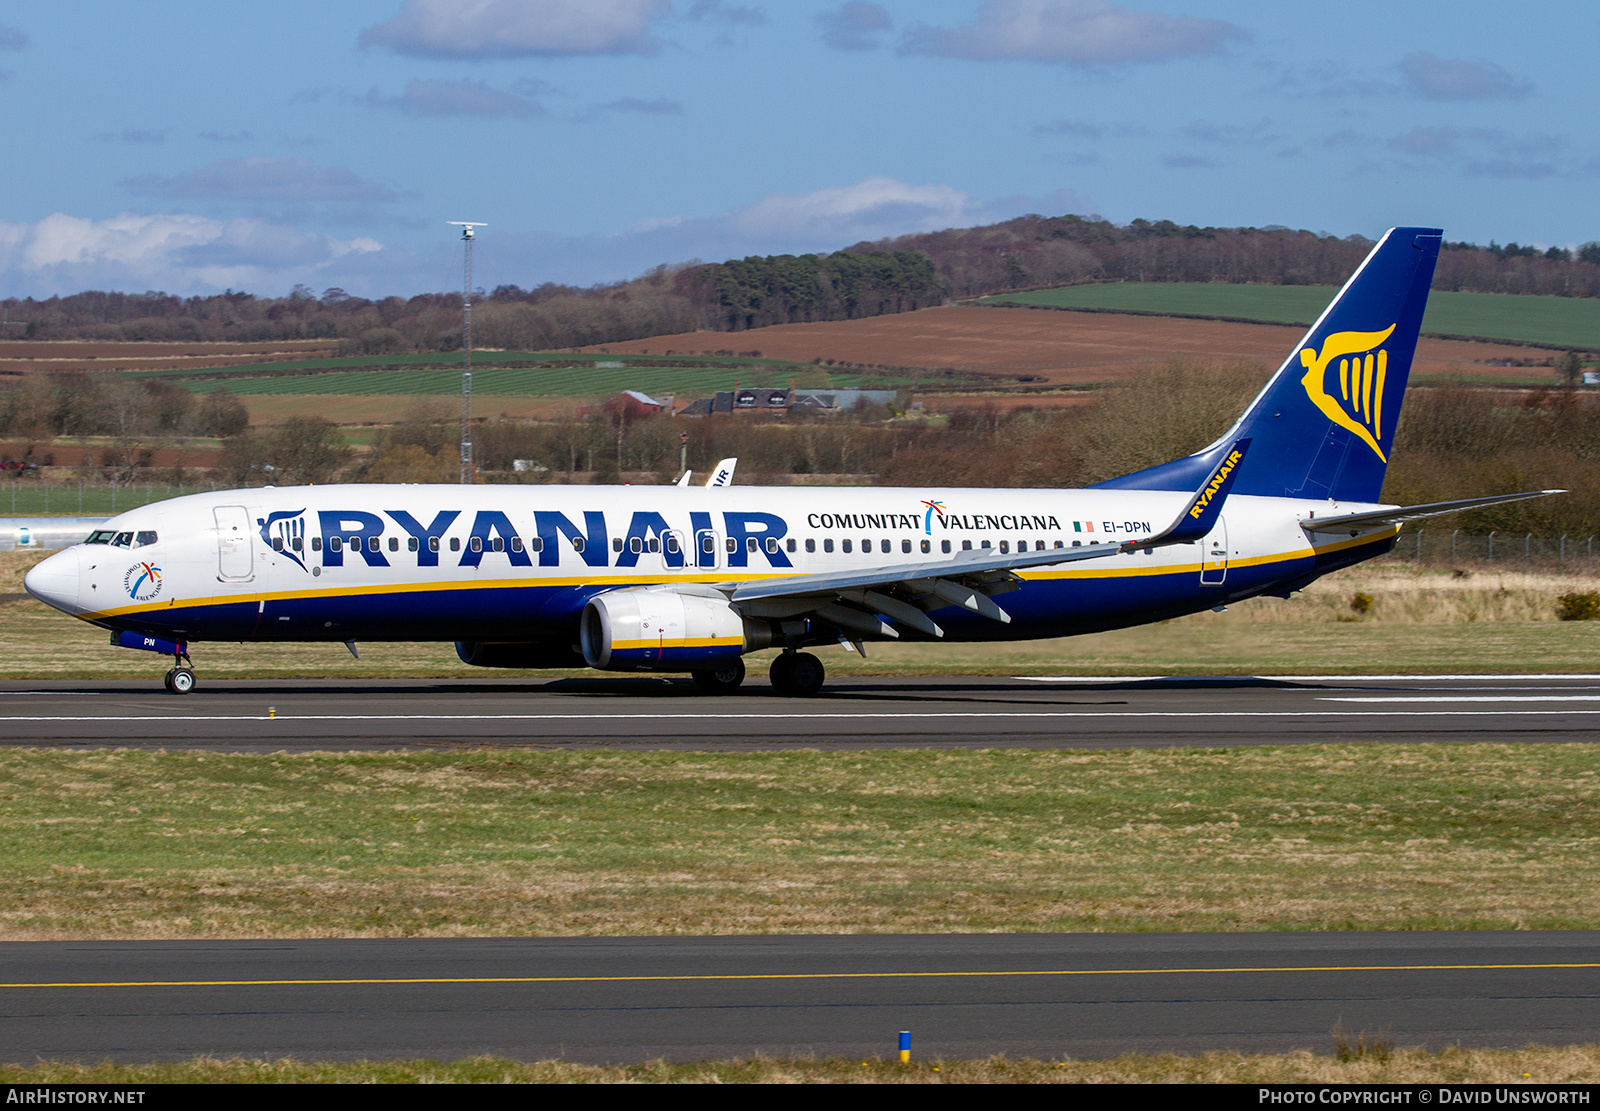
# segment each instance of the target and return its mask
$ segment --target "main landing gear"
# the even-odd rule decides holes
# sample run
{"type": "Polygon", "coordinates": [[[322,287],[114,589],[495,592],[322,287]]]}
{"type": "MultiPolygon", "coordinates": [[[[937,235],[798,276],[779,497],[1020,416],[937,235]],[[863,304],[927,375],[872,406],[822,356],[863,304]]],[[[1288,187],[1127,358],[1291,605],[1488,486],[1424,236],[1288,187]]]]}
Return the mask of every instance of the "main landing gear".
{"type": "Polygon", "coordinates": [[[715,669],[694,671],[690,674],[696,686],[703,692],[713,694],[723,694],[730,693],[737,689],[745,679],[746,669],[742,660],[735,659],[729,663],[715,669]]]}
{"type": "Polygon", "coordinates": [[[809,653],[797,653],[786,651],[773,660],[769,674],[774,692],[786,696],[812,696],[819,692],[825,680],[825,669],[820,659],[809,653]]]}

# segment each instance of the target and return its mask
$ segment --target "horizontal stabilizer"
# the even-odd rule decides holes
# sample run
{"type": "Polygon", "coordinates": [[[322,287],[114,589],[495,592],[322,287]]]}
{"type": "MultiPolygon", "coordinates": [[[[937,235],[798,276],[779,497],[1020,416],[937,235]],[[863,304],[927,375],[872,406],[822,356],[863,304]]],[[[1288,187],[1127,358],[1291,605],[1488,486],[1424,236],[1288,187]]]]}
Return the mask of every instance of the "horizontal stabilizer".
{"type": "Polygon", "coordinates": [[[1404,522],[1568,492],[1559,488],[1513,494],[1426,504],[1325,518],[1312,517],[1299,522],[1306,532],[1322,532],[1351,529],[1359,530],[1400,524],[1404,522]]]}

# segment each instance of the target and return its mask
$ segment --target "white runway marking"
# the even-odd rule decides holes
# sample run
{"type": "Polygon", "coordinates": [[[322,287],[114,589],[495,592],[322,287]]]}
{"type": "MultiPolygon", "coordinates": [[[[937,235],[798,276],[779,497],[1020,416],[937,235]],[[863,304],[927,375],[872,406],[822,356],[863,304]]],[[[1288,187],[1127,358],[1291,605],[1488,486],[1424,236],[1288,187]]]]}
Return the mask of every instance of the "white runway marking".
{"type": "Polygon", "coordinates": [[[1415,703],[1518,703],[1541,702],[1591,702],[1600,701],[1600,695],[1466,695],[1420,696],[1416,695],[1394,696],[1319,696],[1318,701],[1358,703],[1410,704],[1415,703]]]}

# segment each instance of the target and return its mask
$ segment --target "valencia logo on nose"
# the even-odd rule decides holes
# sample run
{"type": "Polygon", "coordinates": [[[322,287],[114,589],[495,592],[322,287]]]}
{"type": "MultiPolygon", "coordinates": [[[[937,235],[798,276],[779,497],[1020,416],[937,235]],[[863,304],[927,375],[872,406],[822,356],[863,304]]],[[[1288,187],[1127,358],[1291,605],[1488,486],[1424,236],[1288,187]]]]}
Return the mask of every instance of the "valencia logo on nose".
{"type": "Polygon", "coordinates": [[[1320,353],[1311,348],[1302,349],[1298,356],[1306,370],[1302,383],[1311,402],[1337,425],[1357,435],[1387,464],[1387,460],[1379,442],[1384,436],[1384,399],[1389,354],[1381,346],[1395,330],[1395,324],[1376,332],[1338,332],[1327,336],[1320,353]],[[1329,376],[1337,373],[1337,396],[1329,387],[1329,376]]]}

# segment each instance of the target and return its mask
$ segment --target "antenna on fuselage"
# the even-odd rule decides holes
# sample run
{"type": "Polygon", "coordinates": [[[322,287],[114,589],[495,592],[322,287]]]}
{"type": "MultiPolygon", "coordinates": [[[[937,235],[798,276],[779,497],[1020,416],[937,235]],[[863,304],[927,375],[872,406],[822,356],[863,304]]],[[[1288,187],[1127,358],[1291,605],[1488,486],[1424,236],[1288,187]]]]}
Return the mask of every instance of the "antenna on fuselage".
{"type": "Polygon", "coordinates": [[[464,245],[463,354],[462,417],[460,455],[460,483],[470,484],[474,477],[472,444],[470,436],[471,402],[471,343],[470,330],[471,314],[474,229],[488,224],[481,222],[447,221],[448,224],[463,227],[462,240],[464,245]]]}

